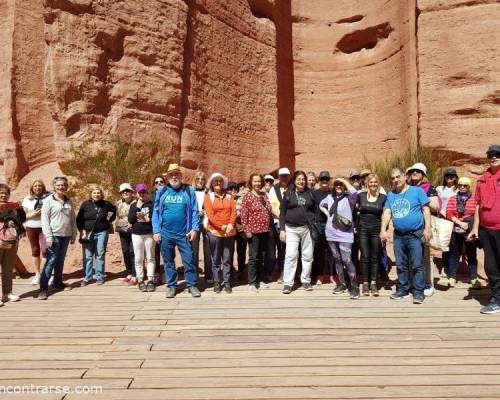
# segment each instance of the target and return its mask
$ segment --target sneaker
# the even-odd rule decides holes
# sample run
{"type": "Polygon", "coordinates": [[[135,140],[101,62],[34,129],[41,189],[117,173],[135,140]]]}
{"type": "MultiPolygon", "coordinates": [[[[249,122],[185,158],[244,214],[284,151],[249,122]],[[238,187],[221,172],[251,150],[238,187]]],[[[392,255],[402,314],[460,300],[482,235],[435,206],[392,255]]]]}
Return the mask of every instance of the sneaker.
{"type": "Polygon", "coordinates": [[[40,275],[35,275],[32,279],[30,284],[33,285],[39,285],[40,281],[40,275]]]}
{"type": "Polygon", "coordinates": [[[379,291],[376,282],[372,282],[370,286],[370,291],[373,296],[378,297],[379,295],[379,291]]]}
{"type": "Polygon", "coordinates": [[[40,300],[47,300],[48,296],[47,293],[48,292],[43,290],[41,291],[40,291],[37,298],[40,300]]]}
{"type": "Polygon", "coordinates": [[[64,284],[62,286],[58,287],[52,287],[53,290],[57,292],[62,291],[68,291],[72,290],[72,287],[68,285],[64,284]]]}
{"type": "Polygon", "coordinates": [[[356,284],[352,284],[351,287],[350,294],[350,298],[353,299],[357,299],[360,297],[360,293],[359,286],[356,284]]]}
{"type": "Polygon", "coordinates": [[[232,289],[229,282],[225,282],[223,286],[224,286],[224,291],[229,294],[232,293],[232,289]]]}
{"type": "Polygon", "coordinates": [[[472,279],[470,283],[471,285],[471,289],[480,289],[482,286],[481,281],[480,283],[479,279],[475,278],[476,279],[472,279]]]}
{"type": "Polygon", "coordinates": [[[440,274],[441,279],[442,278],[446,278],[448,277],[444,269],[445,268],[443,268],[440,274]]]}
{"type": "Polygon", "coordinates": [[[80,283],[80,286],[83,287],[87,286],[89,283],[88,281],[84,280],[83,279],[80,283]]]}
{"type": "Polygon", "coordinates": [[[222,289],[220,284],[219,282],[215,282],[214,285],[213,289],[215,293],[220,293],[222,289]]]}
{"type": "Polygon", "coordinates": [[[292,287],[290,286],[285,285],[283,288],[282,293],[285,294],[290,294],[292,291],[292,287]]]}
{"type": "Polygon", "coordinates": [[[336,295],[339,295],[345,293],[347,291],[347,287],[345,285],[341,284],[337,284],[335,288],[333,289],[332,293],[336,295]]]}
{"type": "Polygon", "coordinates": [[[362,294],[365,296],[369,296],[370,294],[369,286],[368,282],[364,282],[362,285],[362,294]]]}
{"type": "Polygon", "coordinates": [[[316,285],[322,285],[323,283],[323,278],[324,280],[323,276],[318,276],[316,280],[316,285]]]}
{"type": "Polygon", "coordinates": [[[424,296],[427,297],[431,297],[435,292],[434,287],[429,287],[431,288],[426,288],[424,291],[424,296]]]}
{"type": "Polygon", "coordinates": [[[128,286],[133,286],[138,284],[138,279],[136,277],[132,277],[127,283],[128,286]]]}
{"type": "Polygon", "coordinates": [[[278,284],[283,284],[284,280],[283,282],[283,273],[281,273],[277,281],[278,284]]]}
{"type": "Polygon", "coordinates": [[[2,301],[3,303],[10,302],[16,302],[20,300],[20,297],[12,293],[9,293],[9,294],[2,297],[2,301]]]}
{"type": "Polygon", "coordinates": [[[103,285],[104,284],[104,280],[97,280],[96,283],[98,285],[103,285]]]}
{"type": "Polygon", "coordinates": [[[450,277],[448,280],[448,285],[449,287],[454,288],[456,285],[456,278],[450,277]]]}
{"type": "Polygon", "coordinates": [[[0,299],[0,307],[4,306],[3,300],[2,302],[0,299]]]}
{"type": "Polygon", "coordinates": [[[408,293],[403,292],[399,291],[397,291],[392,294],[391,294],[390,298],[394,300],[401,300],[409,297],[411,295],[408,293]]]}
{"type": "Polygon", "coordinates": [[[422,294],[414,294],[413,297],[413,304],[422,304],[424,301],[425,296],[422,294]]]}
{"type": "Polygon", "coordinates": [[[199,290],[196,286],[191,286],[193,287],[189,287],[188,290],[191,295],[196,298],[201,296],[201,292],[199,290]]]}
{"type": "Polygon", "coordinates": [[[142,292],[146,292],[146,283],[144,281],[140,281],[138,285],[138,289],[142,292]]]}
{"type": "Polygon", "coordinates": [[[480,309],[480,313],[484,314],[488,314],[499,313],[500,311],[500,305],[495,302],[497,301],[491,300],[489,304],[485,306],[480,309]]]}
{"type": "Polygon", "coordinates": [[[146,291],[149,292],[154,292],[155,290],[155,285],[153,281],[148,281],[146,285],[146,291]]]}
{"type": "Polygon", "coordinates": [[[270,289],[270,285],[269,284],[264,282],[260,282],[259,285],[259,289],[270,289]]]}
{"type": "Polygon", "coordinates": [[[303,282],[302,287],[305,291],[312,291],[313,289],[310,283],[304,283],[303,282]]]}
{"type": "Polygon", "coordinates": [[[176,288],[172,287],[167,287],[166,292],[166,298],[174,298],[176,294],[176,288]]]}
{"type": "Polygon", "coordinates": [[[254,293],[258,293],[258,290],[255,284],[249,284],[248,287],[249,292],[254,293]]]}

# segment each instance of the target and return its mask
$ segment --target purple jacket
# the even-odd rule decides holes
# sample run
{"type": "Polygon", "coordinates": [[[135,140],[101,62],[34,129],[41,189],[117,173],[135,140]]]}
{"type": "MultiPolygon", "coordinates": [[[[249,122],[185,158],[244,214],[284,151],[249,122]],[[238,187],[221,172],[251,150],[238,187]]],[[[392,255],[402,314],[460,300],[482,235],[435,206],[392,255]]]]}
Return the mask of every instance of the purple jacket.
{"type": "MultiPolygon", "coordinates": [[[[342,231],[334,226],[333,221],[333,215],[328,216],[325,232],[327,241],[331,241],[347,243],[353,243],[354,241],[353,227],[348,231],[342,231]]],[[[354,188],[347,192],[347,196],[342,199],[338,204],[338,214],[352,221],[353,221],[353,211],[357,197],[357,192],[354,188]]],[[[320,204],[320,206],[329,210],[334,203],[333,195],[329,194],[320,204]]]]}

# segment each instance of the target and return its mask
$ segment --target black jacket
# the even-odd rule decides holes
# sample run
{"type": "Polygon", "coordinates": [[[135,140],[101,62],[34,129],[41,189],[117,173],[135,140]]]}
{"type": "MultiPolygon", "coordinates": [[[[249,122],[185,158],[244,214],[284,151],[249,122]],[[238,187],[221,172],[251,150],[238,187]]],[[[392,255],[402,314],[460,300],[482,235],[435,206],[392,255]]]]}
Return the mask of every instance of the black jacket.
{"type": "Polygon", "coordinates": [[[87,200],[82,203],[76,218],[76,221],[78,230],[84,230],[88,232],[92,231],[93,233],[106,231],[110,228],[110,224],[116,219],[116,207],[111,203],[105,200],[100,200],[94,203],[92,200],[87,200]],[[108,220],[108,213],[112,216],[108,220]]]}
{"type": "Polygon", "coordinates": [[[280,209],[280,230],[284,232],[286,224],[293,227],[307,226],[309,221],[314,222],[316,215],[316,203],[311,190],[306,189],[303,193],[296,192],[295,188],[291,186],[284,194],[280,209]],[[303,206],[299,205],[299,199],[303,204],[303,206]]]}

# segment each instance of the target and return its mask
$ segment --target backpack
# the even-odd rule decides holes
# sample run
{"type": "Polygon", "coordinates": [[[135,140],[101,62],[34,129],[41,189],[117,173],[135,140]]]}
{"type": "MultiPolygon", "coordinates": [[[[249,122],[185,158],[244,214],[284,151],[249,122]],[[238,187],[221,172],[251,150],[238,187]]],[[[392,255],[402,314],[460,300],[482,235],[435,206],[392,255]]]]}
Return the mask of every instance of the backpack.
{"type": "Polygon", "coordinates": [[[19,233],[16,225],[14,221],[10,220],[2,220],[0,223],[0,249],[11,249],[16,247],[19,241],[19,233]]]}

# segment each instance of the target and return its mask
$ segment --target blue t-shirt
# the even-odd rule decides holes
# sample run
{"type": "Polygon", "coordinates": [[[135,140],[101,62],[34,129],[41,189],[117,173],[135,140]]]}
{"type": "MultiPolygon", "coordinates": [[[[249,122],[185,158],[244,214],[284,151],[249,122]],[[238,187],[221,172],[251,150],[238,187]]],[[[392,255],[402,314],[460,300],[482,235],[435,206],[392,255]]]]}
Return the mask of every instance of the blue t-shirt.
{"type": "Polygon", "coordinates": [[[186,235],[188,219],[187,213],[188,199],[182,187],[176,190],[169,186],[165,194],[164,201],[162,219],[162,236],[175,237],[181,237],[186,235]]]}
{"type": "Polygon", "coordinates": [[[403,193],[397,193],[393,191],[389,192],[384,208],[390,209],[392,213],[393,224],[395,229],[403,233],[415,231],[424,228],[424,220],[422,207],[428,204],[429,200],[423,189],[419,187],[409,186],[407,190],[403,193]]]}

